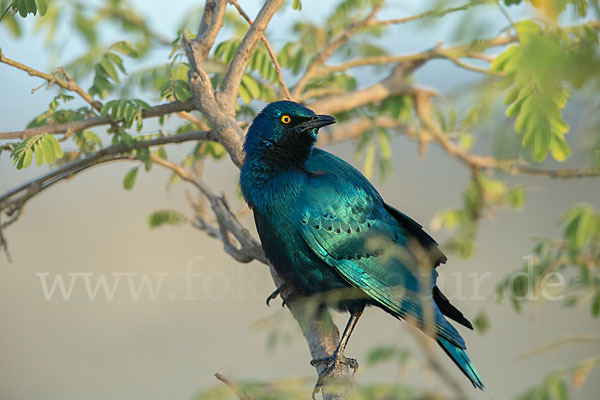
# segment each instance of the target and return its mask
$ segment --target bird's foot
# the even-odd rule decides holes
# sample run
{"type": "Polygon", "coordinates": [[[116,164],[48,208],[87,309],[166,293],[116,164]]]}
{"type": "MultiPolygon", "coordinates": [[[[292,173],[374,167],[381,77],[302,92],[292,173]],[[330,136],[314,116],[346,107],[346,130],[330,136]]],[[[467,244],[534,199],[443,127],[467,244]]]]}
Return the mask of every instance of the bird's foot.
{"type": "MultiPolygon", "coordinates": [[[[271,301],[277,298],[277,296],[281,295],[281,292],[287,289],[289,284],[285,283],[281,285],[280,285],[274,292],[270,294],[266,300],[266,303],[269,307],[271,301]]],[[[289,300],[293,298],[297,295],[296,291],[292,289],[288,295],[284,297],[282,294],[281,298],[282,296],[282,307],[285,307],[289,300]]]]}
{"type": "Polygon", "coordinates": [[[314,400],[316,395],[321,389],[327,379],[332,376],[333,373],[338,365],[341,364],[345,365],[352,369],[353,369],[353,375],[355,374],[359,366],[358,361],[355,359],[346,357],[342,354],[335,352],[332,356],[324,358],[319,358],[311,360],[310,364],[314,367],[320,364],[326,364],[325,368],[319,373],[318,379],[313,390],[312,396],[313,400],[314,400]]]}
{"type": "Polygon", "coordinates": [[[287,283],[284,283],[281,285],[267,297],[266,302],[267,306],[270,306],[270,302],[278,297],[282,290],[283,290],[288,286],[287,283]]]}

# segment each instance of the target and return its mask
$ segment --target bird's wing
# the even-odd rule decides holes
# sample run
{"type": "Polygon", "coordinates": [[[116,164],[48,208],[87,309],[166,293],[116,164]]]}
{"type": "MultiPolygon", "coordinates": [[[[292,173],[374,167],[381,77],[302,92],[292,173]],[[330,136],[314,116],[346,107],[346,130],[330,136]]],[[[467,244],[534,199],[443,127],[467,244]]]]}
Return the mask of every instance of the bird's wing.
{"type": "Polygon", "coordinates": [[[464,347],[464,342],[458,333],[445,319],[431,297],[437,273],[429,266],[419,267],[418,255],[411,248],[404,229],[386,209],[380,196],[362,175],[348,164],[339,166],[338,159],[326,165],[315,163],[310,167],[321,166],[326,168],[314,169],[296,207],[297,228],[305,241],[315,254],[332,267],[350,284],[359,288],[391,313],[403,318],[414,318],[427,333],[438,334],[460,347],[464,347]]]}

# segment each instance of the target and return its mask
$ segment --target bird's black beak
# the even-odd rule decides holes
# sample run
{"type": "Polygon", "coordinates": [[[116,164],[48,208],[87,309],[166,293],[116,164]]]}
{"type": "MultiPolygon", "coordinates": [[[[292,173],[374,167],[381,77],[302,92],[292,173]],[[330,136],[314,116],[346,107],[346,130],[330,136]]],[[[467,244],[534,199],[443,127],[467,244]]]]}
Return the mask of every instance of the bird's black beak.
{"type": "Polygon", "coordinates": [[[336,119],[332,116],[328,115],[315,115],[309,119],[309,120],[299,124],[295,127],[299,131],[304,131],[321,128],[322,127],[336,123],[336,119]]]}

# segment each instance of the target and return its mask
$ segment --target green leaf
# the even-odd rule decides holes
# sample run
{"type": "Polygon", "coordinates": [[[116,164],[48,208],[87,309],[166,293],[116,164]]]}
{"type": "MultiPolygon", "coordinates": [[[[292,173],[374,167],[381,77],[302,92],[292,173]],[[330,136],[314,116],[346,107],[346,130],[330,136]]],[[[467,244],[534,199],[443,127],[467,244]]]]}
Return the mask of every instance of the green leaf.
{"type": "Polygon", "coordinates": [[[150,228],[155,228],[166,225],[170,225],[177,226],[187,222],[187,218],[182,214],[176,211],[170,210],[159,210],[150,214],[148,220],[148,224],[150,228]]]}
{"type": "Polygon", "coordinates": [[[46,13],[48,9],[48,1],[46,0],[36,0],[37,7],[39,12],[41,16],[44,16],[46,13]]]}
{"type": "Polygon", "coordinates": [[[476,316],[473,322],[476,329],[482,334],[483,334],[488,331],[490,327],[490,323],[488,317],[486,313],[482,311],[476,316]]]}
{"type": "Polygon", "coordinates": [[[115,43],[110,47],[114,50],[120,53],[129,57],[135,58],[139,56],[139,52],[134,48],[132,44],[126,41],[120,41],[115,43]]]}
{"type": "Polygon", "coordinates": [[[302,9],[302,5],[301,0],[293,0],[292,4],[292,8],[295,10],[301,11],[302,9]]]}
{"type": "Polygon", "coordinates": [[[118,82],[119,80],[118,73],[114,66],[108,58],[104,57],[103,58],[100,63],[100,64],[109,78],[111,78],[113,81],[118,82]]]}
{"type": "Polygon", "coordinates": [[[41,145],[38,140],[38,142],[36,142],[34,146],[33,146],[35,154],[36,159],[36,163],[38,167],[42,165],[44,161],[44,157],[43,150],[41,145]]]}
{"type": "Polygon", "coordinates": [[[591,312],[594,318],[597,318],[600,314],[600,292],[597,292],[594,297],[592,301],[591,308],[591,312]]]}
{"type": "Polygon", "coordinates": [[[35,0],[26,0],[26,2],[27,12],[32,14],[35,15],[36,15],[37,11],[37,8],[35,0]]]}
{"type": "Polygon", "coordinates": [[[564,235],[571,247],[573,251],[578,251],[584,247],[598,228],[599,220],[593,208],[587,205],[578,205],[566,212],[562,220],[564,228],[564,235]]]}
{"type": "Polygon", "coordinates": [[[169,159],[167,157],[166,149],[165,151],[164,147],[159,147],[156,151],[156,155],[161,158],[165,160],[169,159]]]}
{"type": "Polygon", "coordinates": [[[27,149],[25,153],[25,155],[23,159],[22,167],[25,168],[29,167],[33,159],[33,152],[31,149],[27,149]]]}
{"type": "Polygon", "coordinates": [[[247,89],[248,93],[252,98],[256,99],[260,97],[260,88],[256,80],[249,75],[245,74],[242,78],[242,85],[247,89]]]}
{"type": "Polygon", "coordinates": [[[52,145],[54,154],[55,154],[56,158],[60,158],[59,159],[63,157],[63,152],[60,143],[53,135],[47,134],[46,133],[45,137],[51,144],[52,145]]]}
{"type": "Polygon", "coordinates": [[[137,176],[139,168],[140,167],[136,167],[132,169],[125,175],[123,182],[123,185],[124,189],[128,190],[132,189],[135,183],[137,176]]]}
{"type": "Polygon", "coordinates": [[[52,142],[48,139],[49,135],[46,135],[41,138],[40,137],[41,146],[43,150],[46,163],[50,164],[54,162],[56,160],[56,156],[52,142]]]}
{"type": "Polygon", "coordinates": [[[563,118],[561,111],[565,106],[569,93],[562,80],[570,79],[570,74],[561,72],[570,70],[566,63],[573,46],[563,42],[549,31],[545,31],[537,24],[528,20],[517,23],[520,43],[510,46],[492,62],[491,69],[495,72],[505,74],[504,83],[510,88],[504,100],[508,107],[505,114],[509,118],[516,117],[514,128],[517,133],[522,135],[522,147],[530,150],[533,159],[538,162],[544,160],[549,152],[558,161],[563,161],[570,156],[570,149],[563,136],[570,130],[563,118]]]}
{"type": "Polygon", "coordinates": [[[383,362],[391,360],[395,356],[397,349],[391,346],[378,346],[369,351],[366,361],[368,365],[372,365],[383,362]]]}

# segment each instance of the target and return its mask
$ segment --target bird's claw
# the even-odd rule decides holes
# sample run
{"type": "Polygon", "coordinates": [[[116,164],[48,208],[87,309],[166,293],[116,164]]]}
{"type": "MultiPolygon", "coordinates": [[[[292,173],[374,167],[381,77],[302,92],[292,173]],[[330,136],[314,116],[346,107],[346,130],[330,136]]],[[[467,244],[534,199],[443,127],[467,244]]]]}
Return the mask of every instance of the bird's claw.
{"type": "Polygon", "coordinates": [[[281,291],[285,289],[287,286],[287,284],[285,283],[281,285],[267,297],[266,302],[267,306],[270,306],[270,301],[274,300],[275,299],[280,295],[281,291]]]}
{"type": "Polygon", "coordinates": [[[338,355],[334,353],[332,356],[324,358],[319,358],[311,360],[310,363],[313,367],[315,367],[320,364],[326,364],[325,368],[319,373],[318,379],[313,390],[312,396],[313,400],[314,400],[317,393],[319,393],[327,378],[331,376],[338,365],[341,364],[345,365],[352,369],[353,369],[353,375],[355,374],[359,366],[358,361],[353,358],[349,358],[342,355],[338,355]]]}
{"type": "Polygon", "coordinates": [[[281,293],[282,291],[287,289],[289,284],[285,283],[280,286],[272,293],[270,294],[266,300],[267,307],[268,306],[270,306],[270,301],[274,300],[275,299],[279,296],[281,295],[282,301],[282,307],[285,307],[288,302],[288,300],[293,299],[299,294],[293,289],[291,289],[289,294],[288,295],[284,297],[281,293]]]}

